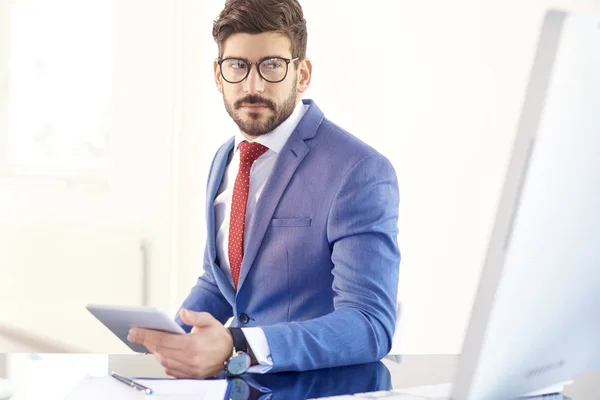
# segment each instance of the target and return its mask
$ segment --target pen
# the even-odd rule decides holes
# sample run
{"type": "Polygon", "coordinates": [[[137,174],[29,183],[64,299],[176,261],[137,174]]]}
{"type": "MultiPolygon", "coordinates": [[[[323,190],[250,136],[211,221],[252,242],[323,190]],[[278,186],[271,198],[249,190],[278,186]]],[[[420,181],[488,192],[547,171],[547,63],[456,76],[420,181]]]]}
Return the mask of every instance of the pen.
{"type": "Polygon", "coordinates": [[[120,375],[114,372],[111,372],[111,376],[121,382],[135,389],[143,392],[148,395],[152,393],[152,389],[149,388],[140,384],[129,378],[120,375]]]}

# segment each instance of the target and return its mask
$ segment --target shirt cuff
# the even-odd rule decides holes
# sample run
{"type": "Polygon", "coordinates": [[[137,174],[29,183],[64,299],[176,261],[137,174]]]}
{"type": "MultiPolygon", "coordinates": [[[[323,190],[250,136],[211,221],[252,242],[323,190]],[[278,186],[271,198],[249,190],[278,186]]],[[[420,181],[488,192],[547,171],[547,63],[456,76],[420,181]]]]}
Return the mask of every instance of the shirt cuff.
{"type": "Polygon", "coordinates": [[[271,370],[273,366],[270,349],[264,331],[260,328],[255,327],[251,328],[241,328],[245,336],[249,346],[259,364],[250,367],[247,372],[250,373],[264,374],[271,370]]]}

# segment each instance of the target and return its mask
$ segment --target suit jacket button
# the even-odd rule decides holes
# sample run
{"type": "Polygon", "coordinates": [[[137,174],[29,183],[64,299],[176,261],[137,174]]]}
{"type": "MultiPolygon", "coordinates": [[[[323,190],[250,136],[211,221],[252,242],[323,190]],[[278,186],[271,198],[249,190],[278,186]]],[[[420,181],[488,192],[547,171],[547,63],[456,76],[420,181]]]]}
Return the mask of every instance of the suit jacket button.
{"type": "Polygon", "coordinates": [[[248,315],[244,313],[242,313],[238,318],[240,322],[244,324],[248,323],[249,319],[248,315]]]}

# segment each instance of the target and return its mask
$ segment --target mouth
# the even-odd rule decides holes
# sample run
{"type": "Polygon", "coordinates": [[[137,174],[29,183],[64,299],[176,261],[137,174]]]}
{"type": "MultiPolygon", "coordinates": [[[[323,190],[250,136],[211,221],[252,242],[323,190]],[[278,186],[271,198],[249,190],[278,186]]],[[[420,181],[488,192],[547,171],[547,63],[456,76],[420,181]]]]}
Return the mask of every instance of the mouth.
{"type": "Polygon", "coordinates": [[[266,105],[262,104],[245,104],[241,106],[243,108],[251,110],[256,110],[268,108],[266,105]]]}

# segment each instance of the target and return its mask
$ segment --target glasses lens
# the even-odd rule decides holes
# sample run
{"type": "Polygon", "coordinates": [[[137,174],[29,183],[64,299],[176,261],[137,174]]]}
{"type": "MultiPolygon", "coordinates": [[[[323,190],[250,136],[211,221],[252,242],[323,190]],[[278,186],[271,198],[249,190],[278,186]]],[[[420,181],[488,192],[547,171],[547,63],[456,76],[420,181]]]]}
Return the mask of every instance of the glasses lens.
{"type": "Polygon", "coordinates": [[[270,58],[262,61],[259,66],[261,75],[266,81],[273,82],[278,82],[284,79],[286,75],[287,71],[287,64],[284,59],[276,58],[270,58]]]}
{"type": "Polygon", "coordinates": [[[246,77],[249,66],[245,61],[238,59],[225,59],[221,64],[221,69],[223,76],[225,80],[233,83],[242,81],[246,77]]]}

